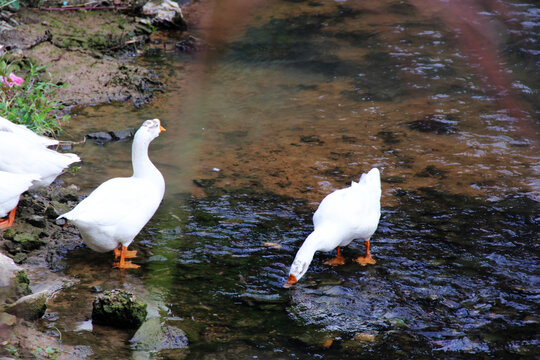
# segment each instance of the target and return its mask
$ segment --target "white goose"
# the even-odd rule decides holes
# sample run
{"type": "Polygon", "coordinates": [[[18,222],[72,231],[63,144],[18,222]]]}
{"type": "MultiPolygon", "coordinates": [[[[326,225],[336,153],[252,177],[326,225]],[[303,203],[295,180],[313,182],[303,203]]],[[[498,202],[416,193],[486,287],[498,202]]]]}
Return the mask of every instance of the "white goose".
{"type": "Polygon", "coordinates": [[[80,161],[80,158],[76,154],[61,153],[47,148],[45,143],[40,138],[48,139],[35,134],[27,128],[16,130],[19,125],[11,124],[12,126],[0,125],[0,170],[13,173],[25,174],[39,174],[40,180],[35,182],[30,188],[31,190],[50,185],[59,174],[72,163],[80,161]]]}
{"type": "Polygon", "coordinates": [[[358,183],[352,182],[350,187],[334,191],[323,199],[313,217],[314,230],[306,239],[298,251],[291,267],[288,280],[283,286],[287,288],[293,285],[306,273],[316,251],[330,251],[337,247],[337,257],[324,263],[332,266],[345,264],[345,260],[340,254],[340,247],[346,246],[356,239],[363,239],[366,247],[366,255],[354,260],[364,266],[368,264],[375,264],[375,260],[370,255],[370,239],[377,228],[380,216],[380,203],[381,193],[380,174],[378,168],[373,168],[366,174],[362,175],[358,183]]]}
{"type": "Polygon", "coordinates": [[[18,174],[0,171],[0,219],[0,229],[4,229],[12,225],[14,221],[16,208],[19,201],[20,195],[26,191],[32,186],[34,182],[40,179],[39,175],[35,174],[18,174]],[[7,215],[8,215],[8,219],[2,219],[7,215]]]}
{"type": "Polygon", "coordinates": [[[45,146],[50,146],[60,144],[58,140],[39,135],[34,132],[23,125],[15,124],[9,120],[0,116],[0,131],[9,132],[13,133],[22,137],[31,142],[45,146]]]}
{"type": "Polygon", "coordinates": [[[133,175],[129,177],[114,178],[105,182],[98,187],[72,210],[60,216],[69,220],[77,226],[81,233],[83,240],[89,248],[98,252],[114,251],[115,258],[121,257],[119,261],[112,265],[119,268],[136,268],[140,266],[124,260],[136,256],[136,251],[128,251],[127,248],[158,208],[164,196],[165,184],[163,176],[150,160],[148,154],[149,143],[165,130],[161,125],[159,119],[146,120],[136,133],[132,146],[132,157],[133,175]]]}

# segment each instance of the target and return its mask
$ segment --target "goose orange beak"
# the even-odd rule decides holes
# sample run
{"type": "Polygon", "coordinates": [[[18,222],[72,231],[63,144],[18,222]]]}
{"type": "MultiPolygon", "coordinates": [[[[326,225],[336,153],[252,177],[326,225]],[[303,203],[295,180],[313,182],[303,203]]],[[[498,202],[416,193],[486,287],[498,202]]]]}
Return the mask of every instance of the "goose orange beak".
{"type": "Polygon", "coordinates": [[[156,119],[159,121],[160,125],[160,133],[163,132],[167,131],[166,130],[161,124],[161,120],[160,119],[156,119]]]}
{"type": "Polygon", "coordinates": [[[283,286],[284,288],[288,288],[297,283],[297,281],[296,277],[292,274],[290,274],[288,280],[283,286]]]}

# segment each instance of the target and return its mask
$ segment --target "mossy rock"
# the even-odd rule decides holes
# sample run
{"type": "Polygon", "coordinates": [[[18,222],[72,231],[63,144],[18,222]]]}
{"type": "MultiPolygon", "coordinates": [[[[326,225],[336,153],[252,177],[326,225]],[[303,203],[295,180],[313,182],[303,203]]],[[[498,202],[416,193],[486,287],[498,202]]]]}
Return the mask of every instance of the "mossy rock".
{"type": "Polygon", "coordinates": [[[22,232],[17,232],[13,238],[12,241],[17,244],[20,245],[23,250],[27,251],[31,251],[40,248],[45,242],[39,238],[38,235],[30,233],[22,232]]]}
{"type": "Polygon", "coordinates": [[[147,314],[147,304],[141,301],[136,299],[134,295],[123,290],[116,289],[100,294],[93,302],[92,321],[97,324],[112,326],[122,328],[137,328],[145,321],[147,314]]]}
{"type": "Polygon", "coordinates": [[[23,296],[31,294],[32,292],[29,286],[30,282],[30,281],[25,271],[19,271],[16,276],[15,278],[16,294],[19,296],[23,296]]]}
{"type": "Polygon", "coordinates": [[[41,318],[45,314],[47,307],[46,302],[50,294],[49,290],[45,290],[38,293],[27,295],[18,299],[15,303],[11,304],[6,308],[6,312],[28,320],[35,320],[41,318]]]}

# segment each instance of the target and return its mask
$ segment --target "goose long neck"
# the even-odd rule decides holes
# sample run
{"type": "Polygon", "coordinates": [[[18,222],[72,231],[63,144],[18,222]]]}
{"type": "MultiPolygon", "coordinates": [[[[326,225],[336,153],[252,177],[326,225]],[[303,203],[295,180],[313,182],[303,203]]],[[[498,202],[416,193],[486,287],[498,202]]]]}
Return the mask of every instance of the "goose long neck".
{"type": "Polygon", "coordinates": [[[148,155],[148,151],[149,143],[143,139],[135,136],[132,146],[132,155],[133,177],[147,177],[153,174],[158,171],[151,161],[148,155]]]}
{"type": "Polygon", "coordinates": [[[309,264],[313,257],[315,252],[319,250],[319,244],[318,233],[312,232],[306,239],[298,251],[295,259],[300,259],[305,261],[309,264]]]}

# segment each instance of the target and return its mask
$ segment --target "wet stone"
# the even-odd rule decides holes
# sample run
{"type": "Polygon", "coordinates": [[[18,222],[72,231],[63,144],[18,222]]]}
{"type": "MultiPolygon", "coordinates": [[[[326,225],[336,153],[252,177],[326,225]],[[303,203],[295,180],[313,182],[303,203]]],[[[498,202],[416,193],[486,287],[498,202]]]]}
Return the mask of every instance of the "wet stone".
{"type": "Polygon", "coordinates": [[[396,176],[392,176],[394,177],[389,177],[381,178],[381,181],[387,183],[404,183],[405,179],[402,177],[396,176]]]}
{"type": "Polygon", "coordinates": [[[98,141],[111,141],[113,140],[113,136],[110,133],[102,131],[103,132],[99,132],[87,134],[87,138],[98,141]]]}
{"type": "Polygon", "coordinates": [[[377,133],[377,136],[382,139],[384,143],[389,145],[394,144],[400,143],[401,141],[396,134],[390,131],[381,131],[377,133]]]}
{"type": "Polygon", "coordinates": [[[12,241],[5,242],[4,245],[5,248],[10,254],[15,255],[22,252],[28,252],[39,248],[45,243],[35,234],[25,233],[16,231],[12,229],[7,229],[12,231],[7,231],[4,235],[4,239],[12,241]]]}
{"type": "Polygon", "coordinates": [[[127,139],[133,136],[134,132],[134,129],[126,129],[122,130],[118,130],[109,132],[109,134],[111,134],[113,138],[113,139],[118,141],[127,139]]]}
{"type": "Polygon", "coordinates": [[[166,349],[183,349],[188,347],[188,339],[184,331],[174,326],[162,324],[158,317],[154,317],[143,323],[130,341],[134,350],[159,351],[166,349]]]}
{"type": "MultiPolygon", "coordinates": [[[[62,203],[58,201],[51,201],[45,211],[45,215],[50,219],[55,219],[62,214],[66,213],[67,212],[71,209],[71,206],[64,203],[62,203]]],[[[65,219],[58,219],[60,220],[64,220],[64,224],[65,223],[65,219]]]]}
{"type": "Polygon", "coordinates": [[[319,145],[325,144],[324,143],[318,136],[314,135],[311,135],[307,136],[300,136],[300,141],[306,143],[315,143],[319,145]]]}
{"type": "Polygon", "coordinates": [[[93,293],[101,293],[103,292],[103,288],[102,290],[101,286],[95,285],[97,286],[91,286],[93,287],[89,290],[93,293]]]}
{"type": "Polygon", "coordinates": [[[442,179],[446,178],[446,175],[447,171],[438,168],[432,165],[429,165],[424,169],[415,175],[421,177],[431,177],[435,178],[442,179]]]}
{"type": "Polygon", "coordinates": [[[214,185],[216,181],[216,179],[194,179],[193,182],[196,185],[202,188],[208,188],[214,185]]]}
{"type": "Polygon", "coordinates": [[[3,327],[10,327],[16,324],[16,316],[4,312],[0,312],[0,329],[3,327]]]}
{"type": "Polygon", "coordinates": [[[22,297],[12,304],[7,307],[6,311],[11,314],[24,318],[26,320],[35,320],[40,318],[44,315],[47,308],[46,302],[49,295],[50,295],[48,290],[45,290],[38,293],[29,295],[22,297]]]}
{"type": "Polygon", "coordinates": [[[349,143],[354,144],[359,142],[358,139],[358,138],[351,136],[343,135],[342,137],[342,141],[346,143],[349,143]]]}
{"type": "Polygon", "coordinates": [[[26,221],[31,225],[40,228],[45,228],[46,226],[46,220],[44,216],[38,215],[31,215],[33,216],[29,216],[26,221]]]}
{"type": "Polygon", "coordinates": [[[439,135],[447,135],[454,134],[458,132],[457,128],[451,124],[447,122],[436,119],[430,118],[426,118],[414,121],[408,123],[409,129],[427,133],[433,133],[439,135]]]}
{"type": "Polygon", "coordinates": [[[190,54],[193,53],[198,52],[204,49],[208,46],[206,42],[202,40],[191,35],[188,35],[187,38],[179,40],[176,44],[176,47],[179,51],[190,54]]]}
{"type": "Polygon", "coordinates": [[[15,245],[15,249],[21,249],[25,251],[31,251],[39,248],[46,243],[42,240],[35,234],[26,233],[22,232],[23,233],[16,233],[12,240],[15,245]]]}
{"type": "Polygon", "coordinates": [[[27,254],[26,254],[22,252],[18,252],[20,253],[16,253],[13,257],[13,261],[17,264],[21,264],[25,262],[28,258],[27,254]]]}
{"type": "Polygon", "coordinates": [[[106,325],[123,328],[137,328],[143,323],[147,315],[147,304],[141,301],[136,299],[134,295],[122,290],[114,289],[116,290],[107,291],[97,297],[93,302],[92,321],[97,324],[106,325]]]}
{"type": "Polygon", "coordinates": [[[74,184],[66,187],[61,187],[55,188],[51,194],[51,204],[56,204],[56,202],[63,203],[74,202],[78,202],[80,199],[78,188],[74,184]]]}

